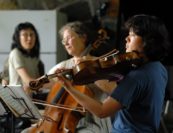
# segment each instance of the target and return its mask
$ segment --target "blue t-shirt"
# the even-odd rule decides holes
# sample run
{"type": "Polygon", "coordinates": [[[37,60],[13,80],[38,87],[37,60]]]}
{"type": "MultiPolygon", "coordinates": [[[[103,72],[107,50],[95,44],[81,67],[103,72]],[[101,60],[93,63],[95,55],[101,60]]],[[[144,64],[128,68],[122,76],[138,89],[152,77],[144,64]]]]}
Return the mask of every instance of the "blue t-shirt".
{"type": "Polygon", "coordinates": [[[159,127],[162,109],[164,100],[165,90],[168,78],[166,68],[159,62],[151,62],[146,64],[139,68],[140,69],[130,71],[120,83],[116,89],[115,89],[111,95],[111,97],[112,97],[118,101],[123,105],[123,109],[122,109],[117,113],[114,123],[113,121],[113,126],[112,133],[152,133],[157,132],[159,127]]]}

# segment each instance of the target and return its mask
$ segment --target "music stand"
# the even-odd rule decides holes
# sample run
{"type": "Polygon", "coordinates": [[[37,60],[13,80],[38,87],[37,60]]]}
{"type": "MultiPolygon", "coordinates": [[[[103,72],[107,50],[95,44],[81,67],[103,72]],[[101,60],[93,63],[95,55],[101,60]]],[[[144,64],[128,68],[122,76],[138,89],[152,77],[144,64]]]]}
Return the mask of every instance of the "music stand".
{"type": "Polygon", "coordinates": [[[0,100],[0,116],[1,120],[0,127],[1,128],[0,132],[9,133],[10,129],[9,131],[9,128],[6,128],[7,122],[9,122],[9,120],[11,116],[10,111],[9,113],[9,109],[6,109],[7,107],[2,100],[1,98],[0,100]]]}
{"type": "Polygon", "coordinates": [[[32,101],[30,97],[31,96],[28,96],[20,85],[16,85],[10,86],[11,85],[5,86],[1,86],[0,84],[0,97],[2,105],[3,105],[7,112],[10,111],[12,115],[12,130],[14,127],[14,116],[17,117],[23,117],[36,120],[40,120],[42,118],[40,113],[39,112],[37,108],[32,101]]]}

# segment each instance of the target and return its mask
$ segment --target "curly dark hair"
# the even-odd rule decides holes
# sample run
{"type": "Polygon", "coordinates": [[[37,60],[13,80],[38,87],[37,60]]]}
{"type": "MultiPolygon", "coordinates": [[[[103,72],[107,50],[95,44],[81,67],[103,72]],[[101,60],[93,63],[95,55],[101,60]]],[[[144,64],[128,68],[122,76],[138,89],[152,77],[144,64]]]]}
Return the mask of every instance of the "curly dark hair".
{"type": "Polygon", "coordinates": [[[144,14],[138,14],[140,15],[135,15],[128,19],[126,23],[125,24],[125,28],[127,28],[129,32],[129,30],[131,30],[136,34],[142,37],[144,44],[144,53],[148,58],[149,60],[154,61],[158,60],[162,60],[167,56],[169,49],[170,44],[169,35],[168,31],[165,25],[162,20],[155,16],[152,16],[144,14]]]}
{"type": "Polygon", "coordinates": [[[23,22],[25,23],[21,23],[16,26],[13,34],[12,41],[13,39],[11,49],[18,48],[25,56],[34,57],[39,57],[40,51],[40,42],[38,33],[36,29],[32,23],[28,22],[23,22]],[[21,46],[20,39],[19,40],[20,32],[21,30],[25,30],[23,29],[31,29],[35,32],[36,38],[36,42],[34,43],[36,43],[34,47],[33,47],[29,53],[21,46]]]}

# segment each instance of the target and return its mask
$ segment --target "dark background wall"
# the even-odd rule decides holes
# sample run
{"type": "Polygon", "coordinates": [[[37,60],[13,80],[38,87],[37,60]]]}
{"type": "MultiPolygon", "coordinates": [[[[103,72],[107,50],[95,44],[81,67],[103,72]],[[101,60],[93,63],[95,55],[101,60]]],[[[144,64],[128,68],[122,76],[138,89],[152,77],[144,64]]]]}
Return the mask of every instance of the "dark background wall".
{"type": "Polygon", "coordinates": [[[164,62],[164,63],[169,65],[173,65],[173,58],[172,60],[173,54],[173,19],[172,17],[173,7],[170,6],[172,5],[170,0],[121,0],[120,7],[121,14],[123,14],[125,20],[126,20],[131,16],[135,14],[148,14],[157,16],[162,19],[165,23],[170,34],[171,47],[171,51],[170,51],[169,55],[164,62]]]}
{"type": "MultiPolygon", "coordinates": [[[[96,10],[100,8],[101,5],[105,2],[111,1],[109,0],[40,0],[29,0],[31,1],[25,0],[1,0],[0,3],[0,9],[10,10],[11,9],[21,9],[38,10],[42,10],[57,9],[62,12],[66,14],[68,17],[68,21],[76,21],[74,20],[86,21],[90,20],[96,13],[96,10]]],[[[165,23],[169,31],[170,35],[171,42],[173,46],[173,20],[171,12],[172,13],[173,12],[172,1],[170,0],[119,0],[120,2],[120,12],[121,16],[123,14],[124,21],[125,21],[131,16],[135,14],[139,14],[143,13],[148,14],[155,15],[161,18],[165,23]]],[[[173,47],[172,45],[171,51],[169,55],[165,61],[165,64],[168,64],[173,65],[173,60],[171,60],[173,56],[173,47]]],[[[117,42],[115,47],[118,49],[120,49],[116,46],[121,44],[117,42]]],[[[116,37],[118,38],[122,39],[120,37],[116,37]]]]}

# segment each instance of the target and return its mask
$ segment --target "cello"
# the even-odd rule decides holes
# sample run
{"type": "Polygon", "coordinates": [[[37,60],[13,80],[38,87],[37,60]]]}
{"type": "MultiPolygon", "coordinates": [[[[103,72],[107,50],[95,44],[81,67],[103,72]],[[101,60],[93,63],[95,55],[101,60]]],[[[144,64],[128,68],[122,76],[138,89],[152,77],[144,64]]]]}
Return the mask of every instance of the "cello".
{"type": "MultiPolygon", "coordinates": [[[[55,107],[47,106],[45,109],[43,117],[43,120],[39,121],[35,127],[30,128],[29,133],[75,133],[75,129],[78,122],[85,114],[86,111],[68,94],[69,93],[63,90],[62,92],[62,86],[60,83],[56,83],[51,90],[48,96],[47,101],[48,103],[55,104],[55,103],[52,102],[56,102],[56,106],[57,104],[62,105],[63,103],[63,106],[55,107]],[[55,99],[59,96],[56,95],[58,95],[61,97],[57,100],[59,101],[57,103],[55,99]]],[[[87,95],[92,96],[92,94],[89,89],[85,86],[75,86],[76,89],[83,93],[87,95]]]]}
{"type": "MultiPolygon", "coordinates": [[[[82,84],[91,83],[97,80],[102,79],[111,79],[111,77],[118,77],[113,74],[122,74],[122,75],[126,73],[132,69],[134,69],[140,66],[144,61],[143,55],[140,54],[136,52],[131,52],[123,54],[117,54],[116,52],[114,53],[106,56],[95,60],[91,60],[82,62],[77,65],[72,69],[74,70],[67,70],[67,72],[74,73],[73,77],[74,83],[78,84],[82,84]],[[86,79],[88,80],[83,80],[86,79]]],[[[49,108],[45,110],[49,114],[49,120],[47,120],[42,127],[37,130],[37,133],[39,132],[45,131],[53,133],[75,133],[75,128],[79,119],[85,114],[83,113],[74,113],[74,111],[66,111],[59,109],[56,108],[52,109],[49,108]],[[52,127],[45,127],[49,124],[50,120],[52,122],[50,125],[52,127]],[[54,112],[56,113],[51,113],[54,112]],[[68,115],[65,114],[67,113],[68,115]]],[[[81,105],[78,105],[75,100],[73,105],[72,99],[74,100],[71,96],[64,92],[60,95],[61,91],[58,90],[58,94],[61,96],[58,103],[60,103],[66,105],[66,104],[63,99],[65,99],[69,102],[74,106],[75,109],[79,107],[81,105]]],[[[87,95],[92,96],[92,93],[89,92],[87,88],[84,88],[87,86],[73,86],[77,89],[83,93],[87,95]]],[[[55,100],[58,97],[56,93],[57,92],[57,88],[61,88],[62,86],[61,85],[57,83],[55,87],[55,92],[53,92],[54,90],[53,88],[50,93],[53,97],[57,97],[53,100],[56,102],[58,100],[55,100]]],[[[59,74],[54,74],[52,75],[47,75],[47,78],[44,78],[41,80],[43,84],[45,79],[46,82],[49,78],[50,78],[59,76],[57,75],[59,74]]],[[[48,99],[49,103],[52,99],[49,94],[48,99]]],[[[32,131],[32,133],[36,133],[35,131],[32,131]]]]}
{"type": "MultiPolygon", "coordinates": [[[[63,105],[63,107],[59,108],[47,106],[44,113],[43,120],[39,121],[36,125],[38,126],[33,127],[28,131],[31,133],[75,133],[75,129],[79,120],[85,115],[85,110],[73,99],[71,95],[68,94],[65,90],[60,83],[56,83],[51,90],[47,98],[47,102],[53,104],[59,105],[63,105]],[[70,110],[69,108],[70,106],[70,110]]],[[[47,76],[48,78],[47,74],[44,78],[40,79],[38,83],[35,83],[35,81],[31,82],[30,85],[31,88],[39,88],[42,86],[37,86],[43,83],[49,82],[47,76]]],[[[97,40],[93,44],[94,48],[97,48],[99,44],[100,44],[105,40],[107,36],[106,36],[104,31],[99,31],[102,36],[97,40]]],[[[87,95],[92,96],[92,94],[90,90],[85,86],[74,86],[76,89],[83,93],[87,95]]],[[[82,55],[86,55],[91,48],[86,48],[88,49],[84,51],[82,55]]],[[[57,73],[60,74],[65,74],[63,73],[57,73]]],[[[72,71],[68,71],[66,72],[70,72],[72,71]]]]}

